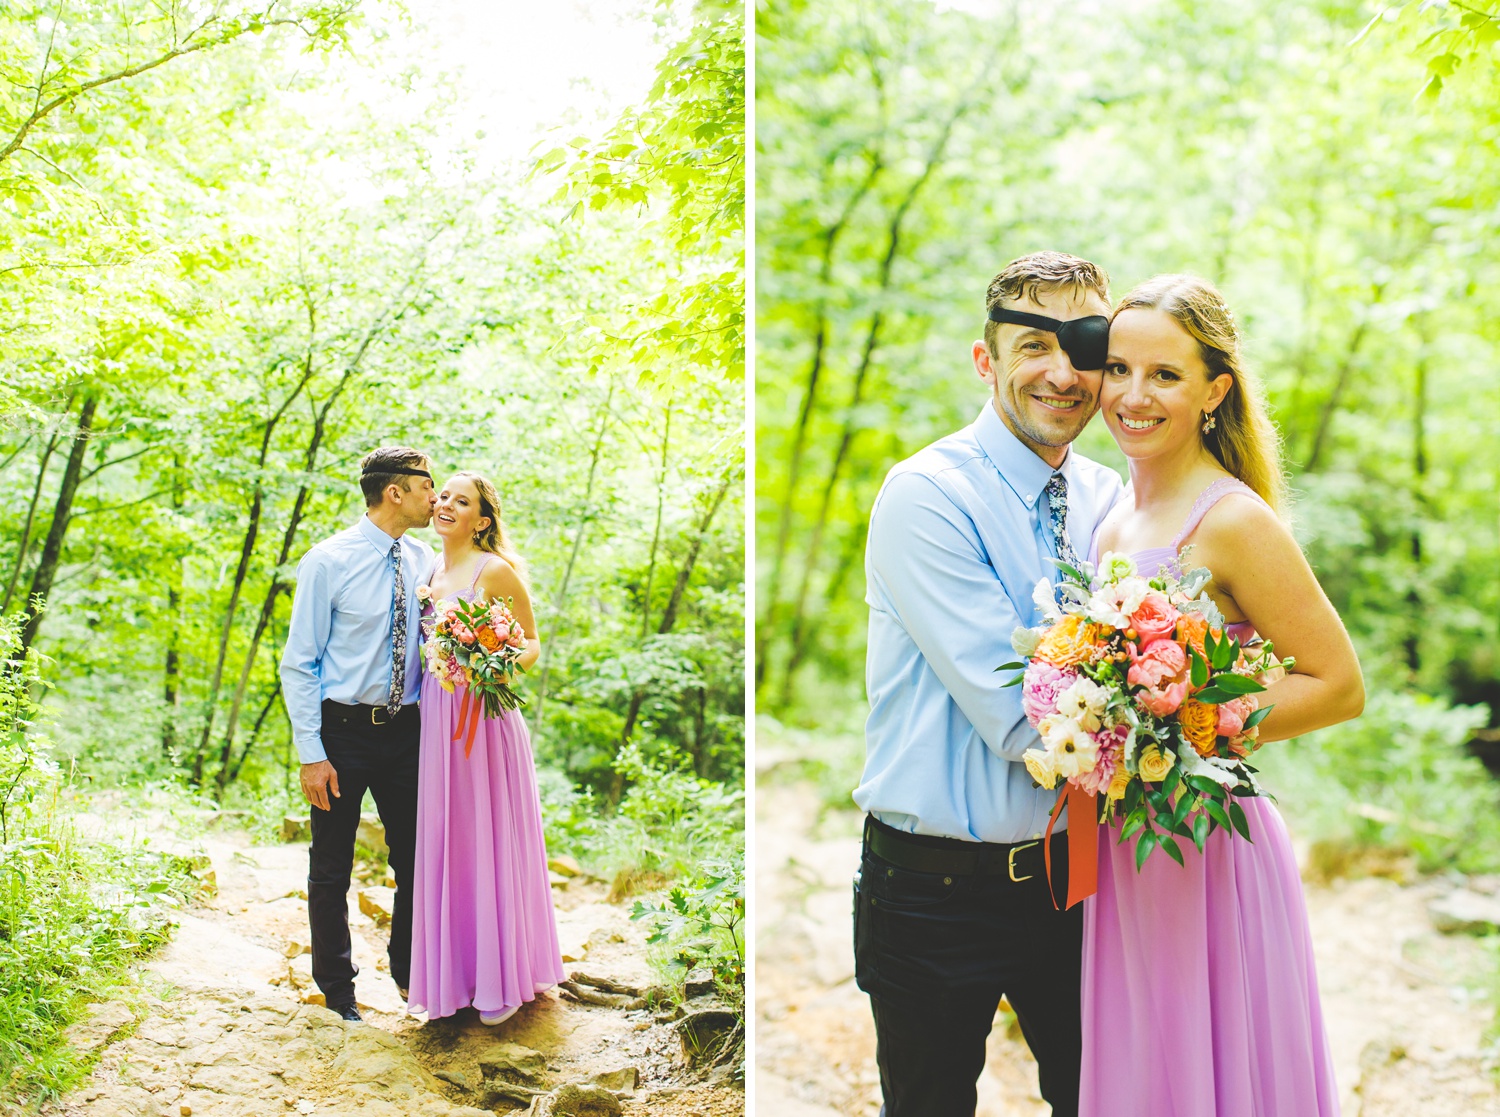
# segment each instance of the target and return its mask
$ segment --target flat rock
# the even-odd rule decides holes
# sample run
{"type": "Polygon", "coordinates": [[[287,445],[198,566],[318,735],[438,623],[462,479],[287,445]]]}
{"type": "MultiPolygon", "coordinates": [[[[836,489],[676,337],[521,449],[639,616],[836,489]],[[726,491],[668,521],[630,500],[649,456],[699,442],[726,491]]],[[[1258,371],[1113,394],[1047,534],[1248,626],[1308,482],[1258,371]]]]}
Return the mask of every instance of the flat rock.
{"type": "Polygon", "coordinates": [[[547,865],[549,870],[565,877],[576,877],[582,875],[583,870],[575,859],[567,855],[557,855],[549,858],[547,865]]]}
{"type": "Polygon", "coordinates": [[[538,1113],[550,1117],[618,1117],[622,1112],[621,1103],[612,1093],[601,1087],[589,1084],[567,1084],[538,1101],[538,1113]]]}
{"type": "Polygon", "coordinates": [[[310,818],[307,816],[285,815],[282,821],[280,829],[280,837],[283,842],[295,842],[311,840],[310,818]]]}
{"type": "Polygon", "coordinates": [[[590,1077],[590,1083],[615,1092],[632,1093],[639,1088],[640,1070],[631,1064],[617,1069],[599,1072],[590,1077]]]}
{"type": "Polygon", "coordinates": [[[517,1080],[526,1083],[535,1083],[546,1066],[546,1057],[543,1053],[517,1043],[497,1042],[481,1051],[477,1060],[481,1075],[487,1080],[497,1078],[517,1080]]]}
{"type": "Polygon", "coordinates": [[[1431,901],[1428,905],[1428,914],[1436,928],[1443,933],[1488,934],[1500,928],[1500,898],[1485,895],[1464,889],[1459,889],[1431,901]]]}
{"type": "Polygon", "coordinates": [[[116,1002],[90,1004],[85,1018],[67,1028],[64,1033],[70,1045],[77,1051],[84,1053],[92,1052],[105,1045],[116,1032],[134,1022],[134,1015],[126,1005],[116,1002]]]}

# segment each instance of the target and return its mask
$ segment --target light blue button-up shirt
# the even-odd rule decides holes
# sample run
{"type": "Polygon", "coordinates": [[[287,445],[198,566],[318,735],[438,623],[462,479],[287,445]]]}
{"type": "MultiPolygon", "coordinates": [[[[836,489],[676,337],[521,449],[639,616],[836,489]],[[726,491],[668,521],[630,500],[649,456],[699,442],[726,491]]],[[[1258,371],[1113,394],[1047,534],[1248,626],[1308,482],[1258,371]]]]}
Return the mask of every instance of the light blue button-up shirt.
{"type": "MultiPolygon", "coordinates": [[[[883,822],[907,832],[1000,843],[1029,840],[1043,832],[1058,793],[1037,788],[1020,760],[1039,741],[1022,710],[1020,688],[1000,686],[1010,676],[995,673],[999,665],[1016,659],[1010,640],[1015,627],[1042,623],[1031,595],[1038,580],[1058,574],[1048,559],[1057,557],[1043,492],[1054,470],[1012,434],[988,402],[974,424],[936,442],[891,469],[872,509],[866,555],[867,603],[871,607],[866,668],[870,711],[866,726],[867,760],[854,802],[883,822]]],[[[1070,450],[1060,469],[1068,484],[1068,532],[1076,553],[1087,556],[1095,529],[1124,490],[1117,473],[1070,450]]]]}
{"type": "MultiPolygon", "coordinates": [[[[313,546],[300,561],[287,641],[280,667],[284,699],[299,756],[304,764],[327,759],[321,738],[322,700],[328,699],[347,704],[386,705],[391,684],[394,570],[389,554],[396,541],[363,515],[357,524],[313,546]]],[[[420,692],[420,604],[414,591],[429,576],[433,563],[433,548],[407,533],[399,540],[407,607],[407,658],[403,704],[417,702],[420,692]]]]}

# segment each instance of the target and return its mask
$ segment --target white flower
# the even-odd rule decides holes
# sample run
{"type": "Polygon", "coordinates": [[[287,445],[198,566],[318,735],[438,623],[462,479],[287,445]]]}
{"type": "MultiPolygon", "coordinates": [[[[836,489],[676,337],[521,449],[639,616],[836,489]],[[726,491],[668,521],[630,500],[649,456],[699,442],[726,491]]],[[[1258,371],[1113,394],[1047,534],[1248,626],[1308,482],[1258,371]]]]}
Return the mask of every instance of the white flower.
{"type": "Polygon", "coordinates": [[[1097,732],[1101,726],[1101,719],[1109,698],[1109,690],[1084,677],[1081,677],[1059,694],[1056,703],[1057,714],[1076,721],[1083,730],[1090,733],[1097,732]]]}
{"type": "Polygon", "coordinates": [[[1092,770],[1097,762],[1098,744],[1077,720],[1056,715],[1043,719],[1038,728],[1046,745],[1051,766],[1062,778],[1069,778],[1092,770]]]}
{"type": "Polygon", "coordinates": [[[1056,603],[1052,583],[1045,578],[1038,581],[1033,591],[1032,599],[1048,624],[1055,624],[1062,619],[1062,614],[1056,603]]]}
{"type": "Polygon", "coordinates": [[[1129,556],[1112,551],[1107,553],[1100,559],[1099,569],[1100,575],[1106,582],[1115,582],[1136,575],[1137,571],[1136,565],[1129,556]]]}
{"type": "Polygon", "coordinates": [[[1091,620],[1119,629],[1130,628],[1131,617],[1140,607],[1151,590],[1150,584],[1144,579],[1133,575],[1119,581],[1107,584],[1092,594],[1087,604],[1087,614],[1091,620]]]}

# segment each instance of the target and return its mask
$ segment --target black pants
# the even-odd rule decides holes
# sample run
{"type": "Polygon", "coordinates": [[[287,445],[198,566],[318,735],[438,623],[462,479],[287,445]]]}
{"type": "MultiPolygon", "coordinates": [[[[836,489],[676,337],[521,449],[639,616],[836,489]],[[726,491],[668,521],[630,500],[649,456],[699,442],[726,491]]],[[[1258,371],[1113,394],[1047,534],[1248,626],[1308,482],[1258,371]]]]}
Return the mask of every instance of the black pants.
{"type": "Polygon", "coordinates": [[[386,832],[390,866],[397,881],[388,952],[391,977],[400,988],[409,986],[412,918],[412,873],[415,857],[420,720],[416,704],[404,706],[400,714],[385,724],[373,725],[369,712],[324,702],[321,740],[338,777],[340,798],[329,797],[330,811],[311,806],[311,842],[307,890],[314,980],[331,1007],[355,1002],[354,979],[358,971],[352,960],[347,904],[361,801],[368,787],[386,832]]]}
{"type": "MultiPolygon", "coordinates": [[[[877,1036],[877,1058],[884,1100],[883,1117],[972,1117],[977,1103],[976,1083],[984,1065],[986,1040],[1002,995],[1008,999],[1039,1066],[1040,1089],[1056,1117],[1077,1117],[1081,1044],[1080,1009],[1082,906],[1064,912],[1055,910],[1042,873],[1017,884],[1006,873],[958,875],[909,871],[878,858],[869,849],[870,819],[855,897],[856,981],[870,995],[877,1036]]],[[[1066,833],[1058,833],[1051,844],[1058,895],[1066,896],[1066,833]]],[[[951,842],[954,848],[976,849],[972,843],[951,842]]],[[[939,848],[950,839],[926,839],[939,848]]]]}

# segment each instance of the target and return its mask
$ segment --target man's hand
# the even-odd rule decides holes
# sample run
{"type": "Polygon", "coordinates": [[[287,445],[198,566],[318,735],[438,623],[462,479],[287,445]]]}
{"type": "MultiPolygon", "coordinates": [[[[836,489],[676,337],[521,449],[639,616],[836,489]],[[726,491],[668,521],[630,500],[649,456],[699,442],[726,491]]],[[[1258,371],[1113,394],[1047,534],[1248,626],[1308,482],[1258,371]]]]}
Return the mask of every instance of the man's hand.
{"type": "Polygon", "coordinates": [[[301,765],[300,776],[303,793],[310,804],[324,811],[330,810],[329,792],[335,798],[340,797],[337,774],[331,763],[326,760],[301,765]]]}

